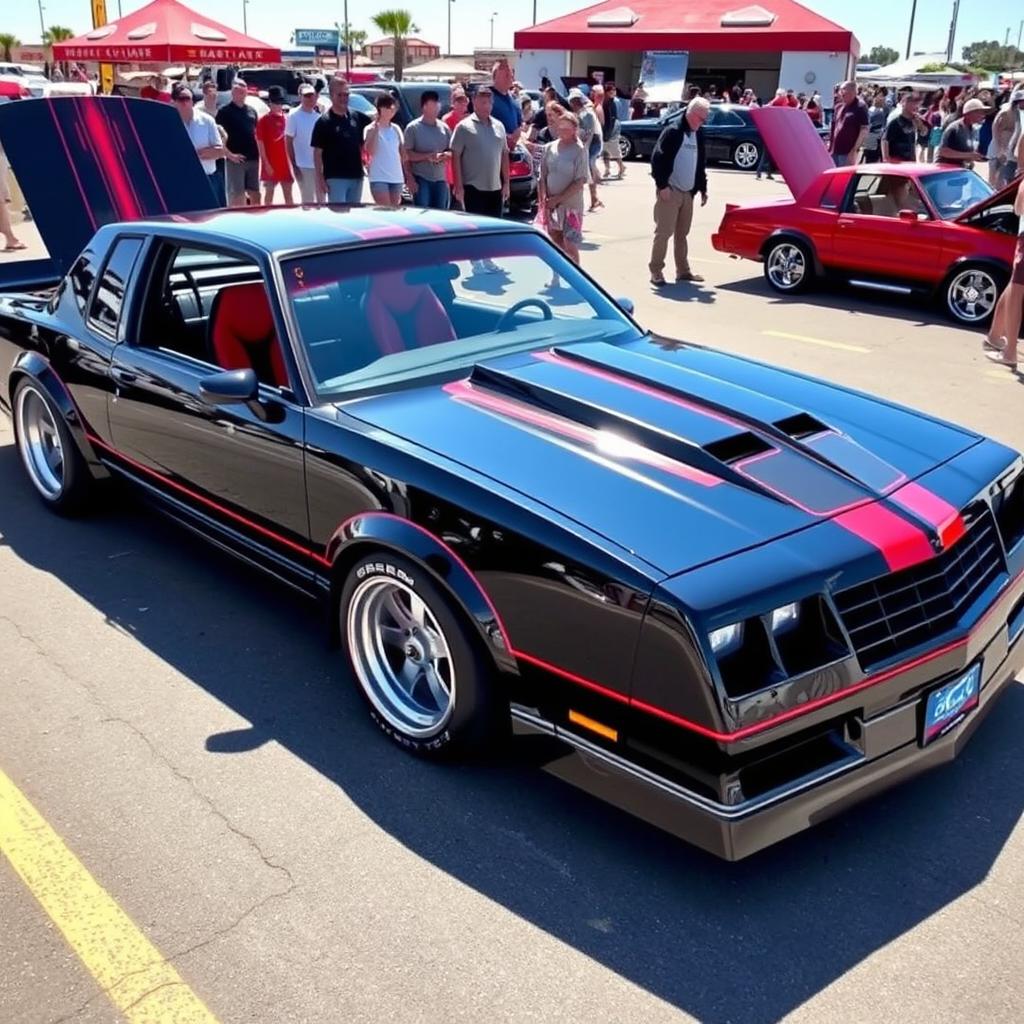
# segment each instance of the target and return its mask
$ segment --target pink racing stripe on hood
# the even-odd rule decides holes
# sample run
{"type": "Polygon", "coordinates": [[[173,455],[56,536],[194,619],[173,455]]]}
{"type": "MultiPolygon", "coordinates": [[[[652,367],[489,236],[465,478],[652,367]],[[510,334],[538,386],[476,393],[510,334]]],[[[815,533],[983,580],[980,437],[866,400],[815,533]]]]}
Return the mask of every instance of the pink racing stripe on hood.
{"type": "Polygon", "coordinates": [[[842,527],[878,549],[886,560],[890,571],[894,572],[916,565],[933,557],[935,552],[925,532],[910,522],[879,503],[869,503],[841,513],[833,521],[842,527]]]}
{"type": "Polygon", "coordinates": [[[905,485],[891,495],[891,499],[935,528],[944,550],[956,543],[966,533],[966,526],[959,510],[931,491],[917,483],[912,482],[905,485]]]}

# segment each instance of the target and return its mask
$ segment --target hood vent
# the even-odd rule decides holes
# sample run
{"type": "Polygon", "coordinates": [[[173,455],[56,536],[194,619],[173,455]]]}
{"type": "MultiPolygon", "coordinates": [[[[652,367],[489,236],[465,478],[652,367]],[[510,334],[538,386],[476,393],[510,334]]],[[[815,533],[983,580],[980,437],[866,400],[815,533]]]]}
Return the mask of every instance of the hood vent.
{"type": "Polygon", "coordinates": [[[747,431],[730,436],[710,443],[703,446],[703,450],[725,464],[731,465],[744,460],[764,453],[774,449],[767,441],[751,432],[747,431]]]}
{"type": "Polygon", "coordinates": [[[774,426],[784,434],[794,440],[803,440],[809,437],[828,431],[829,427],[808,413],[802,412],[775,422],[774,426]]]}

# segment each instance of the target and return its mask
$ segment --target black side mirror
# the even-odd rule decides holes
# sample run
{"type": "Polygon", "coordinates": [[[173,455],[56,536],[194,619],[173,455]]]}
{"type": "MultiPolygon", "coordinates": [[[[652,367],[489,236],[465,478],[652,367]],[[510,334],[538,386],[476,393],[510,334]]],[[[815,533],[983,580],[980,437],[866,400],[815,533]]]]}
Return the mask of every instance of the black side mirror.
{"type": "Polygon", "coordinates": [[[259,383],[254,369],[248,368],[215,373],[204,378],[199,383],[200,397],[209,404],[243,404],[255,401],[258,396],[259,383]]]}

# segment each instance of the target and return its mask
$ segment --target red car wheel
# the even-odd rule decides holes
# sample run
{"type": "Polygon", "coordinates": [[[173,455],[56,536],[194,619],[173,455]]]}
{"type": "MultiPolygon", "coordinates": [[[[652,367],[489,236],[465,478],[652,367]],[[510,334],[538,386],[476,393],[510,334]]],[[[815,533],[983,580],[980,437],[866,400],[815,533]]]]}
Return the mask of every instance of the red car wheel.
{"type": "Polygon", "coordinates": [[[780,238],[770,243],[764,253],[764,276],[770,286],[777,291],[789,294],[799,292],[808,286],[813,276],[813,265],[809,251],[803,243],[790,238],[780,238]]]}

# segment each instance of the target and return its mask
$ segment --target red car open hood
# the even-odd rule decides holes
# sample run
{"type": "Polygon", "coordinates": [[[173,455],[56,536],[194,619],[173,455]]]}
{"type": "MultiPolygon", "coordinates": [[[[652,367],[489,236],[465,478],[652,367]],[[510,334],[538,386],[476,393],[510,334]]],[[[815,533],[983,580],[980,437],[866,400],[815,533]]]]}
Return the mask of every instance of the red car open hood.
{"type": "Polygon", "coordinates": [[[833,166],[833,162],[807,113],[796,107],[751,107],[752,118],[773,161],[789,187],[794,198],[799,198],[823,171],[833,166]]]}
{"type": "Polygon", "coordinates": [[[954,218],[955,222],[962,222],[988,208],[1005,203],[1013,204],[1015,195],[1020,183],[1019,179],[1016,179],[1007,186],[968,208],[954,218]]]}

